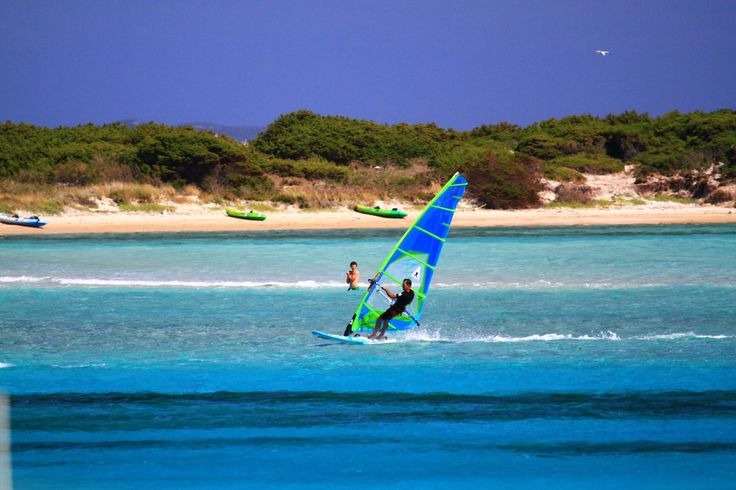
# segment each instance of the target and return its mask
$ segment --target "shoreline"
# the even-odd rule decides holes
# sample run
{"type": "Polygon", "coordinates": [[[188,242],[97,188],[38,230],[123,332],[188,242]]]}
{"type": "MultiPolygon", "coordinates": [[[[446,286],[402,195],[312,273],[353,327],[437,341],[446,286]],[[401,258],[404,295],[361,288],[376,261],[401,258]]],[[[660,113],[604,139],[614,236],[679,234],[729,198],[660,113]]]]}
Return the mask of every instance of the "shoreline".
{"type": "MultiPolygon", "coordinates": [[[[228,217],[222,209],[215,210],[202,206],[192,206],[167,214],[78,211],[45,218],[48,224],[40,229],[0,224],[0,236],[20,235],[135,233],[218,232],[254,231],[406,228],[415,220],[420,211],[411,209],[405,219],[388,219],[361,214],[345,208],[337,210],[309,211],[291,209],[267,212],[266,221],[250,221],[228,217]]],[[[511,227],[665,225],[688,224],[736,224],[736,209],[705,205],[687,205],[671,203],[652,203],[644,205],[601,208],[549,208],[507,211],[464,208],[457,210],[452,227],[511,227]]]]}

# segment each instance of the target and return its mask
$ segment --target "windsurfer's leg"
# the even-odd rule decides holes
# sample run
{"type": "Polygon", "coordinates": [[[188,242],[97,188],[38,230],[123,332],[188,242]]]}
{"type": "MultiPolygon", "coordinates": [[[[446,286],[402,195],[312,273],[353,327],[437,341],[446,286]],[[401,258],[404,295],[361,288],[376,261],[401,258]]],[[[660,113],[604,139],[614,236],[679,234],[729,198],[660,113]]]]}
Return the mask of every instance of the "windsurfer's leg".
{"type": "Polygon", "coordinates": [[[382,319],[379,317],[376,322],[373,332],[368,336],[368,339],[372,339],[375,338],[376,335],[379,330],[382,319]]]}
{"type": "Polygon", "coordinates": [[[376,338],[377,340],[381,340],[384,336],[387,330],[389,323],[389,319],[387,318],[385,319],[384,320],[383,325],[380,332],[376,338]]]}

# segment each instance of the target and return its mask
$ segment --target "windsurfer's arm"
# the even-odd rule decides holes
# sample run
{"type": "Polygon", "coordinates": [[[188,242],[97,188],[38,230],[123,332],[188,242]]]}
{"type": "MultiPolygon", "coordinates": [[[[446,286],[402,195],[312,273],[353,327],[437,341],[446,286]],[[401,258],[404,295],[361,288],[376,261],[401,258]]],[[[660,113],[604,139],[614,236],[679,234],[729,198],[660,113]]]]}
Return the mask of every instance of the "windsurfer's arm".
{"type": "Polygon", "coordinates": [[[379,285],[386,293],[391,299],[394,299],[398,296],[385,287],[381,285],[379,285]]]}

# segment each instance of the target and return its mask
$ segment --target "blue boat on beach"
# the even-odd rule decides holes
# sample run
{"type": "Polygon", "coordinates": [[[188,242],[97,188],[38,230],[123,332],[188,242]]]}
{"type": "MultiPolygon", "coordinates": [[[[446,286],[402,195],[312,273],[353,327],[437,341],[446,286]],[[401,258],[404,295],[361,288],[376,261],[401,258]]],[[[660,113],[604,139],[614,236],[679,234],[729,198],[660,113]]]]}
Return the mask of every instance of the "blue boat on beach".
{"type": "Polygon", "coordinates": [[[20,216],[14,215],[10,216],[6,215],[0,215],[0,223],[4,224],[40,228],[47,224],[47,222],[43,221],[38,217],[34,215],[29,217],[23,218],[18,217],[20,216]]]}

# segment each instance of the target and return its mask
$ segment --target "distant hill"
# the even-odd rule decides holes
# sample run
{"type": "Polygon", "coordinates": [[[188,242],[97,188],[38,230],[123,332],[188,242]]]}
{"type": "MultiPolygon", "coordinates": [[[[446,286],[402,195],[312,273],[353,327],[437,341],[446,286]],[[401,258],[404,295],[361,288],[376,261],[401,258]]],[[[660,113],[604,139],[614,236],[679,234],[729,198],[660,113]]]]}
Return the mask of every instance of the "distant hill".
{"type": "MultiPolygon", "coordinates": [[[[221,125],[212,123],[200,122],[188,123],[182,124],[179,126],[191,126],[199,130],[205,130],[220,134],[226,135],[238,141],[250,141],[256,138],[256,136],[265,130],[266,126],[235,126],[221,125]]],[[[144,123],[145,122],[132,119],[117,121],[121,124],[133,127],[144,123]]]]}
{"type": "Polygon", "coordinates": [[[231,126],[208,123],[189,123],[183,125],[188,125],[193,127],[196,129],[212,131],[217,134],[224,134],[238,141],[249,141],[255,139],[257,135],[264,131],[267,127],[263,126],[231,126]]]}

